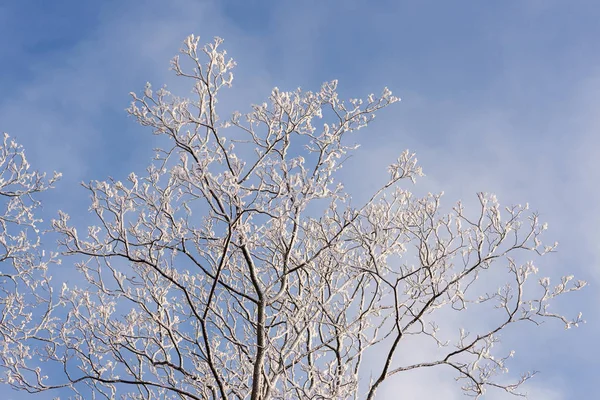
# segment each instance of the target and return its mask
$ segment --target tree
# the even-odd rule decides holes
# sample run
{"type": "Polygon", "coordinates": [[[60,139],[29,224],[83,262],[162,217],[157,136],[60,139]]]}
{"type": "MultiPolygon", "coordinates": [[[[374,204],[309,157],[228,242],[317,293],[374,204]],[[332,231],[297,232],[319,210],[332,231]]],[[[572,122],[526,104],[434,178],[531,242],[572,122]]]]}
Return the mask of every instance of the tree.
{"type": "MultiPolygon", "coordinates": [[[[477,210],[471,216],[460,203],[444,214],[439,194],[416,198],[403,186],[423,174],[414,155],[405,150],[389,169],[389,181],[360,204],[355,204],[340,181],[339,168],[357,147],[348,143],[348,133],[368,126],[377,111],[398,101],[386,87],[380,96],[340,102],[335,81],[324,84],[318,92],[273,90],[267,103],[253,106],[250,113],[221,120],[217,112],[217,99],[222,89],[232,85],[234,63],[220,48],[221,38],[201,48],[192,34],[171,64],[175,74],[193,85],[193,99],[176,97],[163,88],[154,92],[148,83],[142,95],[134,94],[128,113],[166,142],[143,178],[131,173],[126,183],[115,180],[86,183],[97,224],[80,235],[63,212],[52,222],[65,258],[76,260],[85,284],[64,287],[55,295],[45,278],[44,318],[30,322],[26,306],[4,314],[34,325],[33,329],[14,324],[2,326],[4,380],[16,388],[34,392],[68,386],[81,398],[92,397],[144,399],[372,399],[383,381],[403,371],[436,366],[454,369],[465,393],[479,397],[488,386],[514,393],[533,374],[527,373],[509,385],[501,378],[508,356],[494,348],[499,332],[516,323],[554,318],[569,327],[582,321],[547,311],[550,300],[586,285],[567,276],[552,288],[548,277],[531,286],[537,269],[532,262],[520,262],[523,253],[538,256],[554,251],[555,245],[543,246],[539,237],[546,228],[526,206],[500,207],[494,195],[479,193],[477,210]],[[452,342],[440,338],[439,313],[468,312],[466,307],[491,310],[493,324],[473,334],[462,328],[452,342]],[[438,357],[405,366],[394,361],[401,343],[415,336],[429,339],[441,348],[438,357]],[[476,279],[489,274],[511,281],[492,292],[476,279]],[[371,350],[381,355],[379,365],[364,365],[363,356],[371,350]],[[43,371],[59,371],[63,374],[47,379],[43,371]]],[[[5,289],[6,299],[16,297],[5,289]]]]}
{"type": "Polygon", "coordinates": [[[2,365],[7,371],[7,380],[12,383],[13,376],[18,378],[20,369],[27,369],[24,358],[28,356],[27,344],[24,348],[21,341],[34,334],[39,325],[50,327],[52,303],[48,301],[52,294],[52,287],[47,271],[49,265],[58,261],[58,254],[52,252],[48,257],[40,250],[40,240],[38,224],[44,221],[35,216],[40,203],[36,196],[51,188],[60,177],[59,173],[54,173],[53,177],[47,180],[45,174],[30,170],[23,148],[5,133],[0,148],[0,198],[2,198],[3,212],[0,216],[0,327],[2,365]]]}

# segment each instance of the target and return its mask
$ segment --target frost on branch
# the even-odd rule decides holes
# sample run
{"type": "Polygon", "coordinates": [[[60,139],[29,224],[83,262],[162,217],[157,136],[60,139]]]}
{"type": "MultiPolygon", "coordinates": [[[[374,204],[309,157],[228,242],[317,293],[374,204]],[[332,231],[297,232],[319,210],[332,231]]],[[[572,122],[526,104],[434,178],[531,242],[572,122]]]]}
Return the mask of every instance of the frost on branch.
{"type": "Polygon", "coordinates": [[[362,204],[354,204],[340,179],[339,169],[356,148],[349,133],[368,126],[377,111],[399,100],[388,91],[345,102],[339,99],[336,81],[325,83],[317,92],[274,89],[265,104],[254,105],[249,113],[223,118],[217,111],[219,90],[231,85],[233,63],[220,48],[221,38],[200,49],[194,35],[184,42],[183,57],[172,60],[173,71],[191,84],[193,98],[179,98],[163,88],[154,92],[149,84],[142,94],[133,94],[130,116],[169,140],[142,177],[131,173],[127,181],[95,181],[86,185],[97,224],[79,233],[64,212],[53,223],[65,255],[71,255],[87,282],[80,287],[63,287],[59,298],[68,315],[42,332],[48,343],[41,361],[65,368],[61,381],[43,379],[22,368],[11,375],[12,385],[33,391],[69,386],[83,399],[91,391],[107,398],[274,399],[373,399],[382,382],[403,371],[434,366],[453,370],[467,393],[479,397],[488,386],[514,393],[529,374],[508,385],[500,375],[507,372],[507,355],[498,351],[499,332],[516,324],[557,318],[569,327],[581,321],[549,312],[547,306],[554,298],[584,286],[566,278],[554,288],[543,278],[537,289],[531,285],[538,270],[524,255],[537,256],[553,251],[540,240],[545,227],[526,207],[501,207],[493,195],[478,194],[478,207],[469,213],[460,202],[447,213],[441,207],[441,194],[415,197],[405,188],[422,173],[414,154],[406,151],[389,167],[390,179],[362,204]],[[439,352],[413,364],[402,356],[402,345],[417,335],[439,346],[439,352]],[[452,313],[474,310],[486,310],[490,324],[454,329],[443,324],[452,313]],[[377,365],[363,363],[364,355],[375,347],[380,357],[377,365]],[[491,272],[502,280],[492,289],[481,283],[491,272]]]}
{"type": "Polygon", "coordinates": [[[19,369],[25,366],[25,360],[32,357],[27,341],[43,323],[43,319],[48,319],[51,306],[50,300],[51,292],[50,279],[46,273],[49,264],[56,262],[56,254],[45,255],[40,249],[39,224],[43,221],[36,216],[40,204],[36,197],[39,193],[49,189],[61,176],[57,172],[48,180],[44,174],[31,170],[22,147],[5,133],[0,148],[0,317],[0,372],[6,373],[9,381],[18,382],[23,371],[19,369]]]}

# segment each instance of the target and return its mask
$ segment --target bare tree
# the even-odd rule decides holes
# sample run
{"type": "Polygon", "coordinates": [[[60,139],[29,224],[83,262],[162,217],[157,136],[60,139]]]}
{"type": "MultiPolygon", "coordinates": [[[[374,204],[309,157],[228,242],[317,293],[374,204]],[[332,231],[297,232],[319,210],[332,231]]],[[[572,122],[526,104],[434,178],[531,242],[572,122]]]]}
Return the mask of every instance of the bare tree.
{"type": "Polygon", "coordinates": [[[49,327],[51,323],[52,289],[47,271],[50,264],[58,262],[58,253],[52,253],[47,256],[40,248],[39,223],[44,222],[35,215],[41,203],[35,197],[50,188],[61,176],[57,173],[50,179],[46,179],[45,174],[30,170],[23,148],[10,138],[8,134],[4,134],[0,147],[0,201],[2,205],[2,213],[0,217],[0,345],[2,357],[0,366],[7,370],[6,378],[9,383],[20,384],[13,379],[19,379],[21,371],[36,372],[27,367],[26,360],[30,358],[27,345],[23,346],[23,341],[34,335],[40,326],[49,327]]]}
{"type": "Polygon", "coordinates": [[[519,262],[523,255],[539,256],[555,250],[539,241],[545,227],[525,205],[501,208],[493,195],[478,194],[478,207],[471,216],[460,203],[446,213],[440,207],[440,194],[417,198],[403,184],[423,174],[414,155],[406,151],[389,168],[389,181],[360,204],[355,204],[339,180],[341,165],[357,147],[348,143],[347,133],[368,126],[377,111],[399,100],[386,88],[379,96],[340,102],[335,81],[324,84],[318,92],[273,90],[267,103],[253,106],[251,113],[221,120],[217,113],[218,92],[231,84],[233,63],[220,48],[221,38],[200,49],[197,37],[190,36],[171,66],[178,76],[191,82],[194,98],[178,98],[163,88],[153,92],[149,83],[142,95],[134,95],[129,114],[167,140],[143,178],[131,173],[127,183],[112,180],[87,184],[98,223],[81,236],[64,212],[52,225],[62,236],[63,254],[74,256],[86,282],[80,288],[64,285],[52,309],[55,316],[38,323],[34,332],[22,333],[18,324],[2,328],[3,335],[21,338],[17,343],[5,342],[2,354],[8,384],[33,392],[69,386],[80,397],[147,399],[373,399],[383,381],[403,371],[434,366],[454,370],[466,393],[479,397],[488,386],[514,393],[533,374],[527,373],[508,385],[502,377],[509,354],[497,353],[498,333],[514,323],[556,318],[568,327],[581,323],[580,316],[572,320],[546,310],[552,298],[585,286],[568,276],[552,287],[547,277],[532,285],[537,269],[531,262],[519,262]],[[440,338],[439,314],[467,312],[467,307],[489,307],[491,326],[462,328],[450,342],[440,338]],[[395,361],[401,343],[417,335],[441,346],[438,356],[412,365],[395,361]],[[27,361],[32,353],[35,365],[59,366],[63,375],[47,379],[27,361]],[[492,273],[508,282],[493,292],[476,280],[492,273]],[[380,363],[376,365],[362,361],[367,351],[378,351],[380,363]]]}

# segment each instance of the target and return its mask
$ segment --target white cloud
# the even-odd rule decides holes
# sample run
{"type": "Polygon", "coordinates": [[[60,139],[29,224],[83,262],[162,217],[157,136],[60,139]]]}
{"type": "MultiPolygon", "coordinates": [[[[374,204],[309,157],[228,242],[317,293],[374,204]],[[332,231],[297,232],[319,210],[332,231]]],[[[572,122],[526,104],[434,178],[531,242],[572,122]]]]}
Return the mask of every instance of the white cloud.
{"type": "MultiPolygon", "coordinates": [[[[600,199],[598,153],[600,146],[598,113],[600,80],[595,76],[583,76],[566,89],[559,114],[554,107],[537,106],[532,100],[555,104],[540,95],[561,73],[538,70],[543,64],[507,61],[507,70],[484,88],[481,95],[463,95],[442,92],[436,99],[435,90],[407,84],[401,72],[411,68],[411,58],[397,60],[403,53],[392,47],[398,40],[405,52],[409,51],[392,21],[404,8],[390,5],[387,15],[377,13],[383,19],[335,21],[337,7],[314,1],[310,7],[279,3],[271,15],[270,34],[255,34],[243,30],[221,13],[218,1],[176,0],[167,5],[159,1],[104,10],[98,28],[58,59],[36,61],[33,80],[24,84],[0,105],[1,128],[22,140],[37,168],[62,171],[66,177],[52,204],[85,212],[88,195],[74,184],[79,181],[115,175],[126,176],[131,169],[143,168],[149,159],[153,138],[148,130],[137,129],[125,115],[129,91],[140,91],[147,79],[158,86],[166,82],[178,90],[185,90],[168,71],[168,63],[187,34],[195,32],[207,41],[214,35],[224,36],[229,53],[239,62],[233,94],[225,94],[233,109],[265,98],[271,86],[284,84],[289,89],[309,84],[316,89],[315,77],[330,79],[347,73],[351,81],[341,81],[344,91],[362,90],[386,80],[404,102],[384,111],[370,130],[357,134],[356,141],[366,144],[344,170],[355,193],[368,190],[373,181],[384,179],[386,166],[406,147],[416,150],[428,177],[416,184],[415,191],[444,191],[447,206],[462,197],[468,203],[477,191],[494,191],[503,203],[528,202],[551,222],[549,235],[564,243],[558,255],[543,260],[553,271],[575,269],[589,278],[600,281],[597,247],[600,216],[597,205],[600,199]],[[372,31],[373,57],[367,63],[354,47],[360,44],[344,40],[344,33],[372,31]],[[347,65],[326,66],[325,43],[333,47],[347,65]],[[478,98],[490,99],[501,93],[504,101],[477,103],[478,98]],[[538,73],[545,76],[529,83],[525,91],[523,80],[538,73]],[[356,74],[351,64],[353,57],[363,70],[356,74]]],[[[407,398],[462,398],[448,374],[432,369],[422,373],[408,374],[383,386],[380,398],[393,398],[402,393],[407,398]]],[[[586,331],[568,336],[548,332],[561,326],[545,326],[535,334],[545,338],[585,338],[572,346],[579,352],[593,346],[594,337],[600,330],[597,321],[582,328],[586,331]]],[[[568,398],[557,389],[548,389],[554,382],[543,374],[528,386],[533,400],[568,398]]],[[[565,306],[588,313],[590,319],[598,320],[598,295],[589,291],[565,306]]],[[[371,12],[368,6],[353,2],[354,11],[343,14],[355,17],[371,12]]],[[[515,32],[499,32],[500,42],[514,44],[515,32]]],[[[545,12],[537,1],[527,3],[534,14],[545,12]]],[[[592,364],[591,354],[570,355],[592,364]]],[[[516,356],[528,358],[527,352],[516,356]]]]}

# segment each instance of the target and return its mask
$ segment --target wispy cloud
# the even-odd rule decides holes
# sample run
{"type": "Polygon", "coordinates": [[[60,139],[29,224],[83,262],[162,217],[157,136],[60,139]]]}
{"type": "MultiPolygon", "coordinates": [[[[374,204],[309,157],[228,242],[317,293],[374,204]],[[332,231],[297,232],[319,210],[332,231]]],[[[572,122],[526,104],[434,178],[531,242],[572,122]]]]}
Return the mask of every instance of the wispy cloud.
{"type": "MultiPolygon", "coordinates": [[[[559,253],[542,261],[553,274],[569,269],[596,283],[600,280],[597,252],[600,190],[598,116],[600,78],[596,44],[598,11],[591,1],[568,7],[561,2],[511,1],[500,4],[480,3],[462,7],[448,4],[387,1],[312,2],[248,2],[240,9],[235,2],[176,0],[168,2],[152,1],[141,4],[107,1],[92,8],[67,6],[46,12],[39,2],[32,2],[34,12],[6,4],[0,8],[0,20],[11,32],[0,39],[3,58],[4,95],[0,102],[0,128],[21,140],[37,168],[62,171],[65,177],[58,190],[51,194],[46,210],[50,213],[58,207],[70,210],[84,222],[88,194],[76,187],[76,182],[113,176],[123,179],[131,170],[142,170],[151,156],[154,138],[148,130],[136,127],[124,112],[129,102],[128,92],[141,90],[146,80],[158,85],[166,83],[185,95],[189,90],[168,72],[168,63],[185,36],[193,32],[208,40],[216,35],[225,37],[227,50],[239,63],[234,87],[224,100],[224,110],[241,109],[266,97],[271,87],[316,89],[322,81],[339,78],[343,94],[360,96],[388,85],[404,102],[381,114],[368,132],[360,132],[355,139],[365,145],[345,169],[349,184],[357,194],[368,188],[405,147],[416,151],[428,176],[417,184],[416,191],[445,191],[448,206],[460,198],[474,200],[475,191],[495,191],[503,203],[530,202],[550,224],[550,235],[562,243],[559,253]]],[[[595,387],[587,371],[595,364],[594,339],[600,332],[597,295],[590,289],[562,307],[584,312],[591,323],[576,332],[562,332],[559,326],[527,331],[531,338],[507,337],[508,342],[519,348],[517,367],[530,365],[527,360],[539,361],[544,372],[528,388],[532,399],[563,399],[581,396],[595,387]],[[548,348],[555,342],[569,343],[569,349],[548,348]]],[[[460,398],[446,373],[435,369],[392,381],[383,388],[382,398],[394,398],[400,387],[407,392],[406,398],[460,398]]]]}

